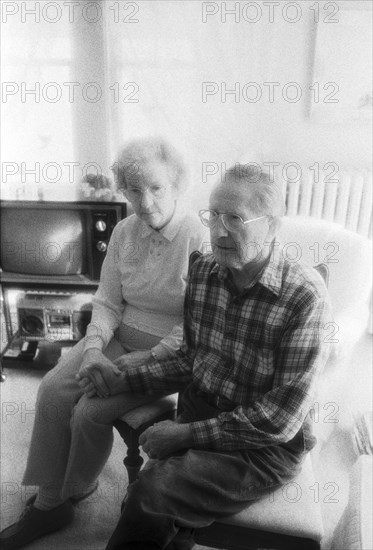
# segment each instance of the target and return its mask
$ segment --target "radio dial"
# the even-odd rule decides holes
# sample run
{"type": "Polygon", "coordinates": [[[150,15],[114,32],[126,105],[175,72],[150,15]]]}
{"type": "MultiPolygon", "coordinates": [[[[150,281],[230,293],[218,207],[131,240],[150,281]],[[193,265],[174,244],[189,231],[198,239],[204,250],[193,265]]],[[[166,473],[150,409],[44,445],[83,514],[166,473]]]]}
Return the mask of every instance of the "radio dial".
{"type": "Polygon", "coordinates": [[[107,225],[105,221],[103,220],[98,220],[95,225],[96,229],[100,232],[104,232],[107,228],[107,225]]]}
{"type": "Polygon", "coordinates": [[[96,245],[96,248],[101,252],[106,252],[107,250],[107,243],[104,241],[98,241],[96,245]]]}

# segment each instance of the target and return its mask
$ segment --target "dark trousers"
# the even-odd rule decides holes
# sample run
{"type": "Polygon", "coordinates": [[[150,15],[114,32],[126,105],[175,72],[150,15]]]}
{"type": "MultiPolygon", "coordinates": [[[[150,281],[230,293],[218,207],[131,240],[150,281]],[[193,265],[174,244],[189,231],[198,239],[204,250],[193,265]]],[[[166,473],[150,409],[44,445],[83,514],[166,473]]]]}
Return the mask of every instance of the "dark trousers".
{"type": "MultiPolygon", "coordinates": [[[[237,513],[255,500],[271,494],[275,489],[291,480],[299,473],[302,461],[312,439],[305,441],[304,431],[300,431],[290,444],[265,447],[253,450],[239,450],[224,452],[190,449],[161,460],[151,460],[140,473],[138,479],[129,486],[127,500],[117,526],[105,550],[188,550],[193,547],[192,532],[193,528],[208,526],[216,520],[237,513]]],[[[213,417],[222,412],[206,402],[206,397],[197,393],[192,386],[184,395],[184,411],[181,416],[181,422],[213,417]]]]}

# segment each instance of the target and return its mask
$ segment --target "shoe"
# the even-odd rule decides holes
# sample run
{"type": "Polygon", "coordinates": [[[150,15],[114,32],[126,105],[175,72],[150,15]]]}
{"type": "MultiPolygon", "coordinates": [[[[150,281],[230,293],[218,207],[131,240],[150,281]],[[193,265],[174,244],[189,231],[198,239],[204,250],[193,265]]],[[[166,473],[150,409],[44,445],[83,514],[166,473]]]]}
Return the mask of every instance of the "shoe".
{"type": "Polygon", "coordinates": [[[49,511],[43,511],[39,510],[32,505],[27,506],[17,522],[5,529],[0,534],[0,546],[1,550],[15,550],[45,535],[59,530],[73,522],[74,512],[71,502],[67,501],[59,506],[49,511]]]}
{"type": "MultiPolygon", "coordinates": [[[[95,485],[91,490],[84,494],[83,495],[75,496],[70,497],[68,500],[74,505],[87,498],[97,490],[99,484],[97,480],[95,484],[95,485]]],[[[35,501],[37,496],[37,492],[35,494],[29,497],[26,501],[26,505],[34,504],[35,501]]]]}

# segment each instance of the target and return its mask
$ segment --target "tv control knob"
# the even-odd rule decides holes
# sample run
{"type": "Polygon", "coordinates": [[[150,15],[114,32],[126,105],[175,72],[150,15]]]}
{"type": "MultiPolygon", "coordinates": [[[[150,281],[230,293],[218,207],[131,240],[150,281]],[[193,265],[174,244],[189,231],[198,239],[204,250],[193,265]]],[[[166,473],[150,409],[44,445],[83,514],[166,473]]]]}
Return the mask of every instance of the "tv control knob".
{"type": "Polygon", "coordinates": [[[107,228],[107,225],[105,221],[103,220],[98,220],[95,225],[96,229],[100,232],[104,232],[107,228]]]}
{"type": "Polygon", "coordinates": [[[107,250],[107,243],[104,241],[98,241],[96,245],[96,248],[101,252],[106,252],[107,250]]]}

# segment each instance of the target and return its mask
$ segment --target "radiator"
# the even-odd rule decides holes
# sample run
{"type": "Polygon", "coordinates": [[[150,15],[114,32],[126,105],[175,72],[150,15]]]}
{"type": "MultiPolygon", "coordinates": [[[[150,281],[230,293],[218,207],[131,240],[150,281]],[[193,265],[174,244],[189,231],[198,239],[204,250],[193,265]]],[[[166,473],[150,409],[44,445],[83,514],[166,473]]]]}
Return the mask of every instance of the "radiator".
{"type": "Polygon", "coordinates": [[[282,179],[282,190],[286,200],[286,215],[291,216],[300,215],[320,218],[340,224],[346,228],[372,239],[372,172],[368,170],[352,170],[339,172],[330,178],[319,177],[319,181],[315,181],[315,172],[306,168],[300,171],[302,175],[295,181],[282,179]]]}

